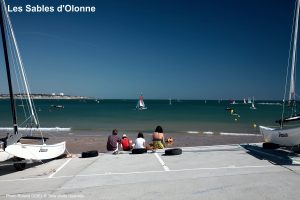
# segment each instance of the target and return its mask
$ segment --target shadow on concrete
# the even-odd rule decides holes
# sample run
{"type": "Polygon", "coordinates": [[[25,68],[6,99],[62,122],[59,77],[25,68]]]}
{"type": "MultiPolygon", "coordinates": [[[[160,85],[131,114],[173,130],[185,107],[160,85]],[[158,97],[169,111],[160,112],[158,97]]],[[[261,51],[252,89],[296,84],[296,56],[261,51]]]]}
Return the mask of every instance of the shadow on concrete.
{"type": "Polygon", "coordinates": [[[55,159],[50,159],[41,161],[27,162],[26,161],[25,169],[23,170],[17,170],[14,166],[14,160],[12,159],[2,162],[0,162],[0,176],[7,175],[13,173],[25,171],[27,169],[36,167],[40,165],[42,165],[49,162],[53,160],[59,159],[61,158],[57,158],[55,159]]]}
{"type": "Polygon", "coordinates": [[[263,149],[262,147],[246,144],[244,145],[242,145],[240,146],[247,150],[246,153],[247,153],[252,156],[253,156],[258,159],[262,160],[266,160],[275,165],[287,165],[300,166],[299,164],[293,164],[293,157],[298,157],[300,156],[296,153],[282,149],[263,149]]]}
{"type": "MultiPolygon", "coordinates": [[[[13,162],[13,161],[6,161],[0,164],[0,176],[6,175],[9,174],[18,172],[18,170],[14,167],[13,162]]],[[[41,162],[37,163],[38,162],[34,163],[26,163],[25,169],[23,170],[27,170],[26,169],[34,167],[42,164],[41,162]]]]}

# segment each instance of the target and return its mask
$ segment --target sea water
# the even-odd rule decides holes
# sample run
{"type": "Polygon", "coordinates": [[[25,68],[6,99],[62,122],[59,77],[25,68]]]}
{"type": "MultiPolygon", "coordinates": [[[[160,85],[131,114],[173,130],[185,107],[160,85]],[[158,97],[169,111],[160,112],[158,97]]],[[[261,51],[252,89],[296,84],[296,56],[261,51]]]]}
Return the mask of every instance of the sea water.
{"type": "MultiPolygon", "coordinates": [[[[40,123],[41,127],[70,127],[73,132],[90,133],[100,133],[111,132],[112,129],[117,129],[123,132],[137,132],[139,131],[152,133],[157,125],[161,125],[166,132],[183,133],[219,133],[223,132],[228,133],[259,133],[258,125],[276,126],[275,120],[280,119],[282,112],[282,107],[279,102],[269,101],[257,101],[255,105],[257,110],[250,109],[251,104],[243,104],[241,101],[236,104],[231,104],[227,101],[209,100],[173,100],[170,105],[170,100],[144,100],[148,109],[141,111],[135,109],[137,100],[101,100],[97,101],[93,100],[35,100],[35,105],[40,123]],[[55,108],[54,105],[61,105],[65,108],[55,108]],[[232,108],[235,112],[224,110],[227,108],[232,108]]],[[[0,127],[11,127],[12,123],[9,100],[0,100],[0,127]]],[[[16,106],[18,115],[18,124],[21,125],[25,118],[23,111],[27,107],[22,105],[21,101],[17,99],[16,106]]]]}

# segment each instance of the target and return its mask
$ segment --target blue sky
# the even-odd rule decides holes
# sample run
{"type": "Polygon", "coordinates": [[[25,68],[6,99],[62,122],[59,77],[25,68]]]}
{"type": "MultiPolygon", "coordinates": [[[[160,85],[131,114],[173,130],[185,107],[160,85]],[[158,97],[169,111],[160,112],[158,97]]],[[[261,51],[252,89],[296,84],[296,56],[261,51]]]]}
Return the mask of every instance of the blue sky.
{"type": "MultiPolygon", "coordinates": [[[[240,99],[255,96],[256,99],[283,99],[285,79],[295,0],[153,0],[149,1],[141,0],[60,0],[12,0],[8,2],[12,7],[26,4],[56,6],[62,4],[87,5],[96,6],[96,13],[10,13],[11,18],[24,62],[32,93],[43,93],[62,92],[73,95],[80,95],[103,98],[124,98],[135,99],[142,92],[145,98],[158,99],[174,98],[185,99],[240,99]]],[[[0,92],[4,92],[6,87],[1,81],[0,92]]]]}

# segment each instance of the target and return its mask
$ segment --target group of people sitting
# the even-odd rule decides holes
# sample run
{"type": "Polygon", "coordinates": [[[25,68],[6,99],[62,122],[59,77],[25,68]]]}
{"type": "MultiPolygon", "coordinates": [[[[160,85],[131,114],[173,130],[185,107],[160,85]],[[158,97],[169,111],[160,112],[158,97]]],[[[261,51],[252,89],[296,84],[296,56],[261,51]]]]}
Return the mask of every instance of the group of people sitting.
{"type": "MultiPolygon", "coordinates": [[[[163,149],[165,146],[165,140],[163,130],[161,126],[157,126],[153,134],[152,135],[152,143],[147,145],[144,136],[142,132],[139,132],[137,137],[134,142],[128,138],[126,134],[123,134],[122,138],[118,138],[118,132],[115,128],[112,132],[112,135],[109,136],[107,142],[107,150],[112,152],[115,153],[119,151],[119,146],[124,151],[130,151],[133,149],[141,149],[150,150],[163,149]]],[[[167,141],[170,141],[171,137],[170,139],[169,137],[167,141]]]]}

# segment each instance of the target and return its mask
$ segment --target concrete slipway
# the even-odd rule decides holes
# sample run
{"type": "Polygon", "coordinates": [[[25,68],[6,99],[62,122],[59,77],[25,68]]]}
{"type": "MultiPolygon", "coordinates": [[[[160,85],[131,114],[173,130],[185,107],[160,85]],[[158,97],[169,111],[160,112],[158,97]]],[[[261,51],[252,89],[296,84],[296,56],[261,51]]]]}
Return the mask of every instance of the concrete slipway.
{"type": "Polygon", "coordinates": [[[240,200],[255,199],[299,199],[300,193],[300,159],[298,155],[285,150],[263,150],[260,144],[246,144],[244,145],[230,145],[199,147],[184,147],[182,155],[172,156],[165,156],[163,151],[138,155],[122,152],[118,155],[106,154],[101,154],[97,157],[91,158],[83,158],[77,157],[54,160],[41,164],[30,165],[23,171],[16,172],[12,165],[0,166],[0,199],[128,199],[132,200],[151,199],[194,200],[205,199],[236,199],[240,200]]]}

